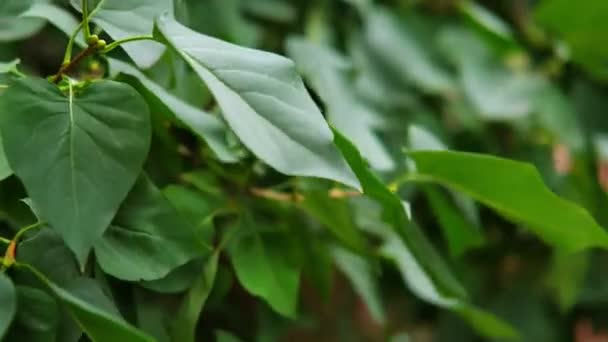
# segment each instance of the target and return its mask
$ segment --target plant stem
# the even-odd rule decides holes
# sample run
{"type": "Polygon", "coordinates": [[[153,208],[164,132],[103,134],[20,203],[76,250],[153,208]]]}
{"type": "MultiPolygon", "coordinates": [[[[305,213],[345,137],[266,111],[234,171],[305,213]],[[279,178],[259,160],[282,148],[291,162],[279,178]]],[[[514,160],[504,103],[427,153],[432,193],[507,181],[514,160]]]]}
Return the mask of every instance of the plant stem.
{"type": "Polygon", "coordinates": [[[81,0],[82,14],[82,24],[84,28],[84,34],[85,42],[91,35],[89,23],[89,17],[88,0],[81,0]]]}
{"type": "Polygon", "coordinates": [[[26,233],[31,230],[39,228],[47,223],[40,221],[36,223],[25,227],[19,230],[13,239],[13,241],[19,241],[20,238],[26,233]]]}
{"type": "Polygon", "coordinates": [[[0,243],[2,243],[7,244],[7,245],[11,243],[11,240],[6,238],[0,237],[0,243]]]}
{"type": "Polygon", "coordinates": [[[96,45],[91,45],[86,48],[79,53],[74,59],[69,62],[63,64],[57,73],[52,80],[53,83],[58,84],[64,74],[68,73],[77,65],[84,59],[93,54],[97,51],[96,45]]]}
{"type": "Polygon", "coordinates": [[[149,35],[144,35],[146,36],[135,36],[115,41],[106,46],[102,51],[102,53],[107,53],[111,51],[121,45],[125,43],[133,42],[135,41],[150,40],[154,40],[154,37],[149,35]]]}
{"type": "Polygon", "coordinates": [[[67,45],[66,48],[62,65],[70,62],[72,56],[73,46],[77,36],[83,26],[83,25],[82,21],[71,35],[67,45]]]}

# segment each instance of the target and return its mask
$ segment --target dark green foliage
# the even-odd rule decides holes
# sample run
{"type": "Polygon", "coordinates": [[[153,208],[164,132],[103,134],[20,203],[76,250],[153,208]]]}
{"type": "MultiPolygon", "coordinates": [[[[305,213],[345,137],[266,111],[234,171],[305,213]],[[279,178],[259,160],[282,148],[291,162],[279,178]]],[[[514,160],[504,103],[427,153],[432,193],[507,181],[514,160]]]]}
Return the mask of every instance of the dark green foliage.
{"type": "Polygon", "coordinates": [[[608,127],[605,123],[608,65],[606,44],[608,7],[602,0],[511,1],[257,0],[0,0],[0,278],[0,339],[8,341],[159,341],[163,342],[312,340],[351,341],[423,341],[426,333],[438,341],[518,340],[583,342],[606,335],[589,325],[607,326],[606,253],[608,246],[608,127]]]}

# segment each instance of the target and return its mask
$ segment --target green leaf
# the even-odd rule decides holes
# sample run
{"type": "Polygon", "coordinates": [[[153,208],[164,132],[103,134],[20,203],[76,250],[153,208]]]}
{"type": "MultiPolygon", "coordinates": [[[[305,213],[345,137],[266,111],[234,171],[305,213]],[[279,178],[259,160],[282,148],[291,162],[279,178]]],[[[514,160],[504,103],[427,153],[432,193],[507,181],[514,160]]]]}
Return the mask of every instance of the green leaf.
{"type": "Polygon", "coordinates": [[[4,273],[0,273],[0,339],[2,339],[8,330],[15,316],[17,309],[17,296],[16,291],[12,282],[4,273]]]}
{"type": "MultiPolygon", "coordinates": [[[[21,14],[21,17],[26,18],[36,18],[48,20],[48,22],[54,25],[67,36],[71,36],[74,31],[78,27],[79,23],[71,13],[62,8],[50,3],[40,2],[32,5],[28,10],[21,14]]],[[[75,39],[76,44],[82,47],[87,45],[82,35],[78,34],[75,39]]]]}
{"type": "Polygon", "coordinates": [[[471,61],[462,64],[461,77],[464,90],[468,98],[474,106],[481,117],[487,120],[511,120],[525,117],[532,112],[536,92],[541,84],[540,78],[524,73],[514,73],[499,65],[487,62],[471,61]]]}
{"type": "Polygon", "coordinates": [[[17,286],[18,305],[18,309],[14,324],[8,336],[8,340],[13,341],[43,342],[50,341],[56,341],[59,327],[60,312],[56,301],[43,291],[35,288],[23,286],[17,286]]]}
{"type": "Polygon", "coordinates": [[[97,341],[144,341],[148,342],[153,340],[136,329],[123,320],[115,307],[103,293],[100,287],[93,280],[82,278],[69,285],[66,289],[60,288],[51,283],[48,283],[49,289],[57,296],[70,312],[74,318],[81,326],[88,336],[97,341]]]}
{"type": "Polygon", "coordinates": [[[444,295],[422,267],[418,260],[411,252],[411,251],[397,235],[391,231],[381,232],[385,240],[380,252],[383,256],[395,263],[405,281],[412,292],[422,299],[436,306],[451,310],[461,315],[478,333],[487,338],[496,339],[519,340],[518,333],[508,324],[502,321],[493,315],[484,311],[478,309],[471,305],[464,298],[456,298],[444,295]]]}
{"type": "Polygon", "coordinates": [[[351,211],[346,201],[335,199],[328,197],[326,192],[309,192],[304,195],[304,200],[300,205],[307,213],[317,219],[337,238],[348,248],[360,254],[369,254],[369,248],[364,236],[353,220],[351,211]]]}
{"type": "Polygon", "coordinates": [[[368,168],[357,149],[343,136],[335,130],[336,143],[359,178],[363,186],[364,194],[377,202],[382,208],[383,213],[382,218],[385,223],[389,225],[402,240],[414,256],[437,285],[441,292],[453,297],[466,298],[466,292],[450,272],[445,264],[421,231],[407,216],[403,203],[400,198],[389,190],[368,168]]]}
{"type": "Polygon", "coordinates": [[[151,131],[148,107],[139,94],[128,85],[110,81],[95,82],[78,91],[71,86],[65,95],[54,85],[44,80],[27,78],[16,81],[0,98],[0,107],[6,115],[2,116],[0,124],[6,155],[11,167],[24,184],[29,195],[38,207],[42,219],[60,234],[77,257],[82,266],[85,262],[92,246],[103,234],[140,173],[149,148],[151,131]]]}
{"type": "Polygon", "coordinates": [[[318,108],[307,92],[291,60],[271,53],[236,46],[195,32],[165,16],[156,23],[161,38],[178,51],[210,89],[217,101],[227,122],[244,144],[260,159],[279,171],[288,175],[319,177],[338,181],[357,188],[358,182],[332,143],[332,133],[318,108]]]}
{"type": "Polygon", "coordinates": [[[226,137],[227,131],[226,125],[216,117],[192,106],[179,99],[171,94],[162,87],[155,83],[134,67],[124,62],[112,58],[108,59],[111,72],[128,75],[136,78],[147,91],[148,96],[152,96],[162,105],[163,111],[172,113],[175,117],[205,141],[221,161],[228,163],[236,162],[238,158],[228,145],[226,137]]]}
{"type": "Polygon", "coordinates": [[[385,314],[379,290],[376,281],[374,277],[373,270],[369,262],[361,257],[341,248],[334,248],[332,253],[334,261],[339,270],[347,276],[356,292],[362,298],[376,323],[381,324],[385,324],[385,314]]]}
{"type": "Polygon", "coordinates": [[[557,252],[553,254],[551,269],[547,282],[547,286],[552,289],[556,301],[562,313],[568,313],[577,303],[583,289],[588,287],[586,277],[589,271],[590,253],[585,252],[573,254],[565,254],[557,252]]]}
{"type": "Polygon", "coordinates": [[[151,280],[159,279],[167,275],[171,271],[203,254],[208,247],[201,241],[194,226],[182,218],[146,175],[142,175],[122,205],[110,227],[95,245],[94,250],[99,264],[105,272],[119,279],[128,281],[151,280]]]}
{"type": "Polygon", "coordinates": [[[447,241],[450,253],[453,257],[458,258],[471,249],[481,246],[486,242],[479,229],[470,222],[459,212],[445,195],[436,189],[431,187],[425,187],[425,193],[433,211],[435,214],[447,241]]]}
{"type": "MultiPolygon", "coordinates": [[[[92,20],[95,24],[100,26],[107,34],[115,40],[119,40],[129,38],[135,36],[152,35],[154,24],[154,20],[162,14],[167,13],[173,13],[173,0],[103,0],[97,2],[97,7],[88,6],[95,9],[90,12],[93,14],[92,20]]],[[[125,44],[121,46],[126,52],[140,68],[148,68],[158,61],[166,49],[163,45],[153,41],[137,41],[125,44]]],[[[80,11],[80,4],[81,0],[71,0],[72,6],[80,11]]]]}
{"type": "Polygon", "coordinates": [[[486,31],[491,33],[495,36],[507,41],[513,41],[513,34],[511,28],[499,17],[487,9],[476,2],[467,0],[460,3],[460,8],[465,15],[471,20],[486,31]]]}
{"type": "Polygon", "coordinates": [[[3,0],[0,3],[0,42],[8,42],[27,38],[39,31],[44,25],[46,21],[35,18],[20,18],[19,16],[28,10],[33,4],[44,2],[48,2],[48,0],[3,0]]]}
{"type": "Polygon", "coordinates": [[[252,220],[248,219],[239,227],[242,231],[236,236],[229,249],[231,258],[238,280],[248,292],[263,299],[277,312],[285,316],[292,318],[296,316],[300,271],[298,267],[287,256],[283,247],[284,241],[263,237],[255,230],[259,229],[252,220]]]}
{"type": "Polygon", "coordinates": [[[568,52],[574,61],[596,76],[606,79],[608,75],[608,67],[606,63],[608,56],[608,46],[603,43],[605,39],[604,33],[608,28],[608,23],[605,19],[608,15],[608,2],[602,1],[593,1],[575,2],[567,0],[542,1],[535,10],[534,15],[538,22],[552,32],[556,33],[568,43],[569,47],[568,52]]]}
{"type": "Polygon", "coordinates": [[[147,336],[123,320],[115,306],[106,296],[95,280],[88,278],[79,278],[75,279],[65,286],[61,288],[52,282],[43,274],[35,268],[26,264],[17,264],[18,268],[27,270],[33,274],[57,299],[60,303],[71,315],[79,324],[87,335],[94,341],[113,341],[120,342],[124,341],[135,342],[139,341],[146,342],[152,342],[153,339],[147,336]]]}
{"type": "Polygon", "coordinates": [[[328,118],[332,125],[339,130],[355,143],[358,148],[376,170],[387,171],[394,168],[394,162],[374,130],[382,127],[382,121],[377,113],[357,96],[353,77],[348,76],[353,72],[352,67],[345,57],[340,55],[329,47],[315,44],[298,37],[292,37],[287,42],[287,50],[289,55],[295,62],[298,68],[327,106],[328,118]]]}
{"type": "Polygon", "coordinates": [[[523,223],[547,243],[567,251],[574,251],[592,247],[608,247],[608,235],[585,210],[557,196],[546,187],[536,169],[528,164],[484,155],[456,152],[428,151],[416,151],[407,154],[416,162],[417,173],[412,176],[421,180],[440,184],[454,190],[463,192],[511,219],[523,223]]]}
{"type": "Polygon", "coordinates": [[[219,251],[212,253],[205,263],[202,272],[185,296],[178,312],[175,318],[172,337],[174,341],[193,342],[197,341],[196,336],[196,329],[206,301],[213,287],[218,267],[219,251]]]}
{"type": "Polygon", "coordinates": [[[383,242],[380,252],[384,257],[395,263],[412,292],[420,298],[431,304],[458,312],[462,315],[483,335],[493,339],[498,338],[517,339],[517,333],[506,324],[488,314],[484,313],[482,318],[492,322],[501,329],[492,330],[484,328],[477,316],[467,316],[463,312],[468,313],[472,310],[480,312],[469,304],[467,294],[444,263],[425,236],[409,218],[403,203],[400,198],[391,192],[367,167],[359,152],[344,136],[335,131],[336,143],[359,178],[364,188],[364,193],[380,205],[382,214],[381,220],[389,226],[374,222],[368,229],[380,236],[383,242]]]}
{"type": "Polygon", "coordinates": [[[73,254],[65,244],[59,235],[52,230],[45,228],[31,238],[21,242],[18,246],[18,258],[19,262],[26,263],[33,266],[40,271],[55,284],[62,286],[70,283],[75,279],[79,277],[78,265],[73,254]]]}
{"type": "Polygon", "coordinates": [[[241,340],[233,334],[226,331],[221,330],[217,330],[215,333],[216,339],[217,342],[240,342],[241,340]]]}
{"type": "Polygon", "coordinates": [[[137,326],[143,331],[155,338],[155,342],[170,342],[171,340],[168,324],[172,313],[168,312],[166,305],[163,302],[164,298],[140,289],[136,288],[134,290],[134,297],[137,326]]]}
{"type": "Polygon", "coordinates": [[[5,154],[4,147],[2,139],[2,137],[0,134],[0,181],[1,181],[11,176],[13,173],[12,169],[11,169],[5,154]]]}
{"type": "Polygon", "coordinates": [[[140,282],[140,286],[152,291],[164,294],[175,294],[183,292],[191,288],[196,279],[203,264],[201,259],[196,259],[172,270],[167,276],[157,280],[140,282]]]}
{"type": "Polygon", "coordinates": [[[386,67],[392,73],[408,83],[412,83],[426,92],[440,94],[452,91],[454,87],[454,83],[450,75],[432,58],[432,54],[427,50],[428,42],[420,41],[414,31],[404,20],[400,20],[391,13],[384,9],[377,9],[368,12],[365,31],[365,39],[369,48],[376,56],[378,62],[386,67]]]}

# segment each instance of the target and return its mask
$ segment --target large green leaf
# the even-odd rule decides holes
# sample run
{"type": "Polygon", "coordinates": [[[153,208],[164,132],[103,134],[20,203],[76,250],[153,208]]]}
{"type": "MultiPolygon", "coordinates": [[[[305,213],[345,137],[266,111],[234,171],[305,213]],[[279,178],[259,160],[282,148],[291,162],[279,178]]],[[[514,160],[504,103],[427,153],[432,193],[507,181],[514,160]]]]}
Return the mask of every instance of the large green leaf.
{"type": "Polygon", "coordinates": [[[517,333],[507,324],[502,322],[490,314],[477,309],[470,304],[466,293],[439,256],[425,236],[409,218],[404,204],[398,196],[394,194],[369,170],[361,156],[352,143],[339,133],[335,131],[336,143],[361,181],[365,195],[374,200],[380,206],[382,222],[378,222],[370,215],[366,215],[366,220],[372,220],[372,224],[367,229],[381,237],[384,242],[380,252],[383,256],[395,262],[404,279],[414,294],[431,304],[457,312],[465,318],[481,334],[487,337],[513,339],[517,338],[517,333]]]}
{"type": "Polygon", "coordinates": [[[608,235],[585,210],[557,196],[545,186],[540,176],[533,166],[524,163],[483,155],[457,152],[431,151],[415,151],[408,154],[416,163],[416,172],[412,178],[440,184],[454,190],[461,191],[508,217],[524,224],[548,243],[568,251],[574,251],[595,246],[608,247],[608,235]]]}
{"type": "Polygon", "coordinates": [[[244,144],[257,156],[265,162],[279,171],[288,175],[309,176],[331,179],[356,187],[360,185],[332,143],[332,133],[318,108],[306,90],[291,60],[271,53],[236,46],[198,33],[165,16],[156,23],[160,37],[180,53],[209,88],[215,97],[227,122],[244,144]]]}
{"type": "Polygon", "coordinates": [[[25,78],[18,81],[0,96],[0,107],[3,113],[0,124],[7,159],[15,173],[23,182],[29,195],[36,204],[42,219],[58,232],[77,256],[81,264],[85,262],[91,248],[107,228],[119,207],[138,177],[147,154],[150,142],[150,119],[147,105],[138,93],[128,85],[109,81],[95,82],[78,91],[71,86],[65,95],[57,87],[45,80],[25,78]]]}
{"type": "Polygon", "coordinates": [[[375,131],[381,126],[381,121],[377,113],[369,106],[358,98],[355,90],[353,77],[348,77],[354,70],[346,58],[329,47],[311,43],[301,38],[293,37],[287,41],[287,48],[289,55],[295,62],[298,68],[327,106],[328,119],[334,127],[339,130],[355,143],[358,148],[375,169],[386,171],[394,168],[394,163],[375,131]]]}
{"type": "MultiPolygon", "coordinates": [[[[96,6],[90,5],[93,22],[98,25],[111,37],[115,40],[126,39],[134,36],[151,35],[153,31],[155,17],[156,18],[164,13],[173,13],[173,0],[100,0],[91,2],[98,4],[96,6]]],[[[121,46],[125,51],[136,63],[140,68],[147,68],[153,65],[161,56],[165,50],[163,45],[153,41],[137,41],[125,44],[121,46]]],[[[81,0],[71,0],[71,5],[79,11],[81,0]]]]}
{"type": "Polygon", "coordinates": [[[462,298],[466,297],[465,291],[455,278],[422,232],[407,216],[403,203],[400,198],[389,190],[369,169],[356,147],[337,131],[335,131],[336,143],[359,178],[363,187],[364,194],[377,202],[382,208],[383,213],[382,218],[400,237],[411,251],[412,255],[417,259],[436,284],[440,291],[448,296],[462,298]]]}
{"type": "Polygon", "coordinates": [[[7,337],[9,341],[18,341],[39,342],[56,341],[59,327],[60,313],[57,303],[53,298],[43,291],[36,288],[24,286],[17,286],[18,304],[18,309],[14,324],[7,337]]]}
{"type": "Polygon", "coordinates": [[[608,68],[605,63],[608,58],[608,46],[602,42],[606,39],[604,34],[608,29],[608,23],[605,19],[608,15],[608,2],[589,0],[585,1],[553,0],[544,0],[535,10],[535,18],[550,31],[559,34],[569,45],[569,53],[574,61],[580,64],[595,75],[604,78],[608,78],[608,68]]]}
{"type": "Polygon", "coordinates": [[[172,336],[174,341],[193,342],[197,341],[196,336],[196,329],[203,309],[206,301],[213,288],[218,267],[219,251],[214,251],[206,261],[202,270],[192,287],[186,294],[183,300],[179,310],[175,317],[172,336]]]}
{"type": "Polygon", "coordinates": [[[160,279],[176,268],[197,257],[202,256],[208,247],[201,241],[194,226],[180,216],[158,189],[147,176],[142,175],[122,205],[110,227],[95,245],[94,250],[99,264],[105,272],[119,279],[132,281],[160,279]]]}
{"type": "Polygon", "coordinates": [[[3,338],[12,322],[14,318],[17,308],[17,296],[16,291],[12,282],[4,273],[0,273],[0,339],[3,338]]]}
{"type": "Polygon", "coordinates": [[[256,231],[258,227],[251,220],[247,220],[241,224],[242,231],[236,236],[229,249],[231,258],[238,280],[248,292],[263,299],[276,311],[284,316],[295,317],[297,305],[300,272],[298,266],[285,254],[284,241],[263,237],[256,231]]]}
{"type": "Polygon", "coordinates": [[[147,91],[149,95],[157,99],[167,112],[173,113],[177,119],[189,128],[206,142],[216,154],[219,159],[224,162],[236,162],[237,158],[227,145],[226,135],[227,131],[226,125],[216,117],[192,106],[179,99],[171,94],[162,87],[155,83],[135,67],[122,61],[110,58],[108,61],[111,72],[125,74],[136,78],[147,91]]]}
{"type": "Polygon", "coordinates": [[[46,21],[36,18],[20,18],[19,16],[28,10],[33,4],[48,2],[48,0],[2,0],[0,3],[0,42],[4,42],[25,39],[39,31],[44,25],[46,21]]]}
{"type": "MultiPolygon", "coordinates": [[[[60,30],[68,36],[70,36],[75,30],[78,27],[79,23],[71,13],[60,7],[47,2],[39,2],[34,4],[26,11],[21,14],[21,17],[26,18],[36,18],[48,20],[48,22],[56,26],[60,30]]],[[[82,47],[87,46],[82,34],[78,34],[75,39],[76,44],[82,47]]]]}
{"type": "Polygon", "coordinates": [[[75,319],[89,337],[94,341],[137,342],[153,342],[152,338],[144,334],[123,320],[115,306],[106,296],[102,291],[97,282],[88,278],[79,278],[74,280],[64,288],[57,286],[49,280],[41,273],[31,266],[23,265],[19,265],[23,268],[27,268],[36,276],[60,302],[63,307],[70,312],[71,316],[75,319]]]}

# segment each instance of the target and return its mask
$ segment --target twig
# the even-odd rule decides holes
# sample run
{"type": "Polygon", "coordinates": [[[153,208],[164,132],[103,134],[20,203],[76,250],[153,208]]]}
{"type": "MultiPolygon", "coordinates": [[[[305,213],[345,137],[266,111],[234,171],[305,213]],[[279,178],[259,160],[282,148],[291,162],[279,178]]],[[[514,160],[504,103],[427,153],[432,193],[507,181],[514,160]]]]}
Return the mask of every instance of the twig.
{"type": "Polygon", "coordinates": [[[61,79],[63,75],[68,73],[77,65],[83,60],[88,57],[94,54],[98,50],[96,45],[90,45],[85,49],[80,52],[73,60],[66,64],[63,64],[57,73],[52,80],[53,83],[58,84],[61,79]]]}

